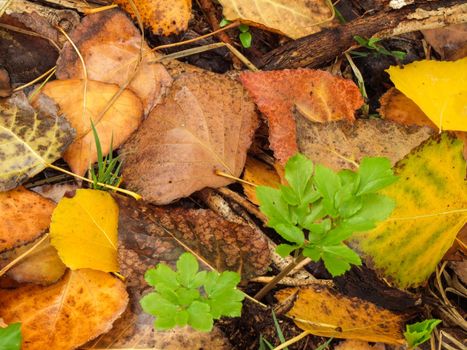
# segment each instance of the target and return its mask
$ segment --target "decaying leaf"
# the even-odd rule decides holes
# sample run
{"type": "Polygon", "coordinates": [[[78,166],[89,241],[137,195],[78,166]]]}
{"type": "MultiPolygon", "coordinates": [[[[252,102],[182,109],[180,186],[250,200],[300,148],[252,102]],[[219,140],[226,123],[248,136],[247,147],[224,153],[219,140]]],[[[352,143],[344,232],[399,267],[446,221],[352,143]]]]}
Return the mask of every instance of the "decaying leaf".
{"type": "MultiPolygon", "coordinates": [[[[182,32],[187,29],[191,14],[192,0],[173,0],[169,1],[163,0],[133,0],[144,25],[150,28],[155,34],[164,35],[177,34],[182,32]]],[[[135,20],[137,17],[129,0],[115,0],[115,3],[119,4],[123,9],[132,15],[135,20]]]]}
{"type": "Polygon", "coordinates": [[[10,83],[9,75],[7,71],[4,68],[0,67],[0,98],[2,98],[10,96],[12,92],[12,89],[10,83]]]}
{"type": "Polygon", "coordinates": [[[113,323],[126,308],[128,301],[128,296],[123,283],[119,280],[103,272],[86,269],[68,272],[63,279],[57,283],[47,287],[28,285],[12,290],[0,289],[0,315],[6,323],[22,322],[23,350],[35,350],[54,349],[69,350],[74,349],[110,329],[113,323]]]}
{"type": "Polygon", "coordinates": [[[467,56],[467,24],[464,23],[460,24],[456,24],[434,29],[422,30],[425,40],[433,47],[443,60],[456,60],[467,56]]]}
{"type": "Polygon", "coordinates": [[[90,268],[106,272],[115,272],[119,271],[117,260],[117,243],[118,207],[111,195],[107,192],[87,189],[78,189],[72,198],[63,197],[53,212],[50,228],[51,243],[57,250],[60,257],[67,267],[73,269],[90,268]]]}
{"type": "Polygon", "coordinates": [[[108,154],[112,141],[114,150],[128,138],[133,131],[137,129],[141,121],[143,113],[141,102],[135,94],[127,89],[113,102],[109,108],[105,111],[108,104],[119,90],[117,85],[93,81],[87,81],[86,88],[86,110],[83,114],[84,80],[56,80],[46,84],[41,91],[41,95],[45,95],[53,99],[58,105],[68,120],[77,132],[76,139],[67,150],[63,157],[67,162],[74,173],[84,175],[89,166],[97,160],[97,154],[91,126],[91,118],[95,125],[104,154],[108,154]]]}
{"type": "MultiPolygon", "coordinates": [[[[144,202],[118,196],[116,198],[120,208],[119,235],[119,261],[122,275],[125,276],[131,301],[130,307],[109,333],[103,336],[95,347],[99,348],[112,347],[136,347],[151,348],[155,346],[153,326],[154,318],[143,312],[138,302],[142,296],[151,290],[144,279],[144,274],[147,269],[161,262],[174,266],[179,256],[186,251],[185,246],[220,271],[227,270],[240,272],[244,280],[264,273],[267,269],[270,260],[267,240],[248,226],[231,223],[223,219],[210,210],[157,207],[144,202]]],[[[201,268],[206,269],[205,265],[200,262],[201,268]]]]}
{"type": "MultiPolygon", "coordinates": [[[[166,88],[173,81],[162,64],[149,63],[157,57],[149,48],[144,41],[142,45],[143,61],[137,66],[141,45],[141,35],[131,21],[122,11],[115,9],[86,16],[70,35],[71,39],[78,49],[83,57],[89,79],[124,86],[129,79],[133,78],[128,86],[142,101],[145,114],[149,113],[156,103],[158,103],[166,88]],[[138,69],[136,75],[134,69],[138,69]]],[[[80,79],[84,77],[82,64],[75,50],[68,41],[61,52],[57,65],[56,76],[60,79],[80,79]]]]}
{"type": "Polygon", "coordinates": [[[171,330],[156,332],[156,341],[155,348],[158,349],[158,348],[166,350],[195,349],[224,350],[229,350],[232,348],[229,342],[220,329],[215,326],[211,332],[199,332],[188,326],[181,328],[176,328],[171,330]]]}
{"type": "Polygon", "coordinates": [[[371,345],[367,342],[360,341],[356,340],[345,340],[338,344],[335,348],[335,350],[386,350],[386,349],[385,345],[381,343],[376,343],[378,344],[371,345]]]}
{"type": "MultiPolygon", "coordinates": [[[[297,326],[315,335],[330,337],[360,340],[371,342],[380,342],[392,344],[404,344],[405,340],[402,334],[402,327],[405,320],[404,316],[392,312],[379,307],[369,302],[356,298],[350,298],[335,292],[325,286],[310,286],[299,290],[293,306],[287,315],[293,318],[297,326]]],[[[281,303],[298,291],[295,287],[281,290],[274,295],[281,303]]]]}
{"type": "Polygon", "coordinates": [[[467,79],[467,57],[453,62],[449,62],[426,60],[414,62],[403,67],[392,66],[387,70],[392,81],[398,90],[415,102],[420,108],[436,125],[440,130],[446,130],[467,131],[467,108],[465,108],[465,101],[467,101],[467,88],[465,82],[467,79]]]}
{"type": "Polygon", "coordinates": [[[20,187],[6,192],[0,192],[0,252],[20,246],[30,242],[36,239],[40,236],[48,229],[55,204],[35,193],[20,187]]]}
{"type": "Polygon", "coordinates": [[[58,115],[56,107],[50,99],[44,98],[37,99],[37,112],[32,108],[24,94],[17,93],[5,100],[0,99],[0,192],[15,188],[30,177],[35,175],[44,169],[48,164],[57,160],[73,140],[74,132],[64,117],[58,115]]]}
{"type": "Polygon", "coordinates": [[[166,204],[206,187],[220,187],[229,184],[231,180],[215,175],[215,169],[238,177],[241,173],[246,159],[246,152],[250,144],[257,125],[257,118],[254,105],[240,84],[224,76],[212,73],[206,73],[183,74],[175,81],[168,95],[161,104],[155,107],[139,129],[125,145],[122,150],[124,179],[128,187],[140,194],[147,200],[159,204],[166,204]]]}
{"type": "Polygon", "coordinates": [[[64,275],[66,267],[60,259],[55,248],[50,243],[50,239],[45,240],[28,253],[42,238],[41,237],[30,243],[15,249],[7,251],[0,255],[0,269],[16,258],[27,252],[27,255],[23,258],[9,270],[6,275],[17,282],[22,283],[32,283],[44,285],[48,285],[54,283],[64,275]]]}
{"type": "Polygon", "coordinates": [[[363,157],[368,156],[388,157],[394,165],[414,148],[430,137],[433,132],[429,127],[407,127],[392,122],[379,119],[359,119],[352,124],[342,121],[323,124],[310,122],[300,115],[296,115],[298,149],[313,161],[322,164],[335,170],[340,170],[345,168],[352,169],[356,168],[353,162],[359,162],[363,157]]]}
{"type": "Polygon", "coordinates": [[[395,172],[399,177],[398,181],[382,191],[383,194],[394,199],[397,205],[390,218],[380,224],[373,230],[365,233],[357,234],[352,237],[352,245],[362,252],[368,263],[401,288],[415,287],[424,283],[433,272],[446,251],[450,248],[457,234],[467,221],[467,184],[465,180],[466,165],[462,152],[462,142],[446,134],[430,139],[410,153],[406,158],[396,164],[395,172]]]}
{"type": "Polygon", "coordinates": [[[264,72],[245,72],[240,75],[240,79],[253,98],[261,112],[265,114],[268,119],[270,132],[269,136],[270,146],[275,156],[281,163],[285,163],[289,157],[297,153],[297,146],[295,138],[296,125],[292,114],[296,110],[310,120],[316,122],[326,122],[344,119],[354,121],[354,113],[363,103],[363,99],[357,87],[352,81],[333,76],[329,73],[324,71],[305,69],[297,69],[295,70],[288,70],[264,72]]]}
{"type": "Polygon", "coordinates": [[[332,14],[330,7],[325,0],[224,0],[219,0],[223,7],[223,13],[224,17],[231,21],[238,20],[249,24],[267,28],[271,30],[285,35],[291,38],[296,39],[312,34],[321,30],[321,28],[331,24],[332,14]]]}
{"type": "MultiPolygon", "coordinates": [[[[247,157],[243,176],[243,180],[253,183],[257,185],[267,186],[275,188],[278,188],[281,183],[281,179],[275,168],[271,166],[252,157],[247,157]]],[[[258,205],[259,205],[256,195],[256,187],[243,183],[242,182],[243,189],[245,194],[249,200],[258,205]]]]}

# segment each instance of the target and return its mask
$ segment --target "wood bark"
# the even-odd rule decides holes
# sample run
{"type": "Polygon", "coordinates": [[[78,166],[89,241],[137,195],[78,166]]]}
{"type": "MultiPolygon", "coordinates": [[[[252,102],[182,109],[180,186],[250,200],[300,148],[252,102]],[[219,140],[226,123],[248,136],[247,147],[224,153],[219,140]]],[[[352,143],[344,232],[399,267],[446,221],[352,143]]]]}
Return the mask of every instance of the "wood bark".
{"type": "Polygon", "coordinates": [[[439,0],[437,1],[420,1],[398,10],[387,10],[364,16],[345,24],[325,29],[320,32],[288,43],[264,55],[260,62],[256,62],[258,66],[264,70],[307,67],[312,68],[324,65],[350,48],[355,42],[353,37],[357,35],[368,38],[373,37],[383,38],[419,30],[437,28],[452,24],[467,23],[467,4],[465,0],[439,0]]]}

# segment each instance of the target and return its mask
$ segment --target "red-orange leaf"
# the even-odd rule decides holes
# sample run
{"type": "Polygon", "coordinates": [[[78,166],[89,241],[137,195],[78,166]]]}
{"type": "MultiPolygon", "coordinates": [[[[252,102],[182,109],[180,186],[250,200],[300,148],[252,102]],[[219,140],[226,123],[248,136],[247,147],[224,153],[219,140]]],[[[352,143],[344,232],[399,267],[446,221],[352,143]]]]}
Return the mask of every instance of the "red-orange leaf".
{"type": "Polygon", "coordinates": [[[288,158],[297,152],[296,133],[296,127],[293,115],[293,111],[298,111],[309,119],[315,122],[325,122],[345,119],[353,122],[355,110],[361,107],[363,103],[363,99],[357,87],[352,81],[336,77],[325,71],[305,69],[298,69],[294,70],[288,70],[264,72],[245,72],[241,74],[240,79],[253,98],[260,110],[268,118],[270,131],[269,135],[270,145],[276,157],[281,163],[285,163],[288,158]]]}

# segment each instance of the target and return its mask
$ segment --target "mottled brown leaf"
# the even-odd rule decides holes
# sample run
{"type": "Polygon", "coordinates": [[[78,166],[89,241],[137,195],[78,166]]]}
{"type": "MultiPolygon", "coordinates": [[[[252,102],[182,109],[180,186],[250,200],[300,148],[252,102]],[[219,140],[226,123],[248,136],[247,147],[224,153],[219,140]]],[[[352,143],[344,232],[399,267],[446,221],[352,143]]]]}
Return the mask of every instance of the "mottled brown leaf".
{"type": "Polygon", "coordinates": [[[426,41],[434,48],[437,53],[441,55],[442,60],[448,60],[453,61],[467,56],[467,23],[451,25],[445,27],[425,30],[422,31],[426,41]]]}
{"type": "Polygon", "coordinates": [[[142,195],[144,199],[159,204],[166,204],[206,187],[220,187],[229,184],[231,180],[215,175],[215,169],[238,177],[241,173],[246,159],[246,153],[257,125],[257,118],[254,105],[240,84],[227,77],[212,73],[204,73],[182,74],[174,83],[168,96],[155,108],[137,131],[122,149],[124,180],[129,188],[142,195]]]}
{"type": "Polygon", "coordinates": [[[264,72],[245,72],[240,75],[240,79],[253,98],[259,109],[268,118],[269,126],[269,136],[270,146],[279,162],[285,163],[289,157],[297,152],[296,135],[296,127],[293,115],[295,109],[311,121],[324,123],[344,119],[353,122],[355,110],[362,106],[363,100],[358,88],[352,81],[333,76],[327,72],[318,70],[302,69],[288,70],[264,72]]]}
{"type": "Polygon", "coordinates": [[[0,97],[6,97],[10,96],[12,91],[8,72],[3,68],[0,67],[0,97]]]}
{"type": "MultiPolygon", "coordinates": [[[[115,9],[86,16],[70,35],[71,39],[77,47],[82,55],[85,62],[88,78],[92,80],[116,84],[122,87],[131,78],[133,78],[128,86],[129,90],[133,91],[141,100],[146,115],[159,102],[167,87],[171,84],[172,80],[163,65],[150,63],[157,57],[143,41],[143,59],[137,68],[137,63],[141,45],[141,36],[138,30],[131,21],[122,11],[115,9]]],[[[80,79],[84,77],[82,64],[75,50],[68,41],[59,55],[56,76],[60,79],[80,79]]]]}

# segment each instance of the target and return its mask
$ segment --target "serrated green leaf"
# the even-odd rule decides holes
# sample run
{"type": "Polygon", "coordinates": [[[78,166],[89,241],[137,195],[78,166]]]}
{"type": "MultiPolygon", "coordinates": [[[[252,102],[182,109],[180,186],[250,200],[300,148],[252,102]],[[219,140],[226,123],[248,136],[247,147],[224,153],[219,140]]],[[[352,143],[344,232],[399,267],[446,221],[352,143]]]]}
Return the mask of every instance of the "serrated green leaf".
{"type": "Polygon", "coordinates": [[[256,189],[256,193],[260,204],[260,210],[267,216],[268,220],[268,225],[272,227],[277,224],[287,223],[292,224],[290,216],[287,202],[283,198],[280,190],[268,187],[262,186],[258,186],[256,189]]]}
{"type": "Polygon", "coordinates": [[[212,330],[213,324],[213,318],[210,312],[210,308],[208,304],[198,301],[194,301],[187,310],[189,316],[189,320],[188,322],[190,326],[199,331],[208,332],[212,330]]]}
{"type": "Polygon", "coordinates": [[[177,279],[180,284],[184,286],[189,286],[192,281],[195,277],[199,269],[199,265],[197,260],[192,254],[188,253],[183,253],[179,258],[176,263],[177,269],[177,279]]]}
{"type": "Polygon", "coordinates": [[[289,224],[276,224],[278,225],[274,225],[274,229],[286,240],[290,242],[296,243],[300,245],[304,243],[305,238],[304,234],[302,230],[296,226],[289,224]]]}
{"type": "Polygon", "coordinates": [[[192,302],[200,298],[200,293],[198,289],[196,289],[180,288],[176,290],[177,300],[177,305],[186,306],[190,305],[192,302]]]}
{"type": "Polygon", "coordinates": [[[145,279],[150,286],[156,287],[161,284],[162,284],[174,289],[180,285],[177,279],[177,273],[173,270],[166,264],[158,264],[157,268],[147,270],[145,274],[145,279]]]}
{"type": "Polygon", "coordinates": [[[285,166],[285,177],[289,185],[293,190],[296,194],[299,200],[299,203],[303,203],[303,198],[307,195],[306,191],[309,183],[313,174],[313,165],[312,161],[305,156],[301,154],[296,154],[288,160],[285,166]]]}
{"type": "Polygon", "coordinates": [[[395,206],[395,201],[389,197],[379,194],[366,194],[362,196],[362,208],[354,215],[344,220],[344,224],[354,229],[354,231],[361,231],[371,229],[375,227],[377,222],[384,220],[391,214],[395,206]]]}
{"type": "Polygon", "coordinates": [[[144,311],[154,316],[164,316],[175,315],[178,310],[178,306],[172,303],[160,295],[159,293],[154,292],[148,294],[141,299],[140,303],[144,311]]]}
{"type": "Polygon", "coordinates": [[[181,327],[186,326],[189,320],[189,313],[185,310],[181,310],[183,311],[179,311],[175,316],[175,321],[177,325],[177,326],[181,327]]]}
{"type": "Polygon", "coordinates": [[[290,255],[291,252],[301,247],[298,245],[280,244],[276,247],[276,253],[278,254],[282,257],[286,257],[286,256],[290,255]]]}
{"type": "Polygon", "coordinates": [[[337,192],[341,186],[340,178],[335,172],[328,168],[320,164],[315,167],[315,172],[314,176],[313,181],[317,189],[322,195],[324,200],[334,207],[334,197],[337,192]]]}
{"type": "Polygon", "coordinates": [[[428,319],[421,322],[406,325],[406,331],[404,332],[404,336],[410,348],[415,347],[429,340],[433,331],[437,325],[441,323],[442,321],[438,319],[428,319]]]}
{"type": "Polygon", "coordinates": [[[318,248],[318,247],[311,245],[309,245],[304,247],[302,254],[307,257],[316,262],[317,262],[320,260],[321,256],[321,249],[318,248]]]}
{"type": "Polygon", "coordinates": [[[344,244],[333,246],[327,246],[323,247],[322,259],[323,259],[326,269],[330,272],[333,277],[341,275],[350,269],[351,264],[357,265],[361,265],[361,260],[358,254],[344,244]]]}
{"type": "Polygon", "coordinates": [[[14,323],[9,325],[5,328],[0,328],[0,350],[20,350],[21,348],[22,337],[21,332],[21,323],[14,323]]]}
{"type": "Polygon", "coordinates": [[[358,188],[357,195],[373,193],[386,187],[397,181],[397,177],[393,173],[392,167],[389,159],[384,157],[364,157],[361,162],[358,171],[360,178],[360,183],[358,188]]]}

